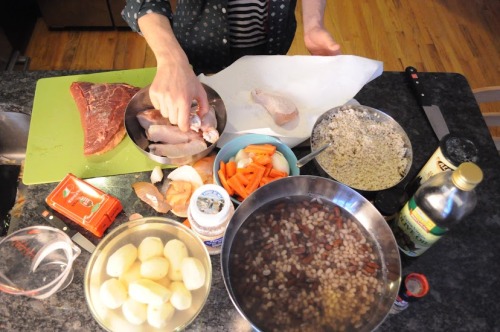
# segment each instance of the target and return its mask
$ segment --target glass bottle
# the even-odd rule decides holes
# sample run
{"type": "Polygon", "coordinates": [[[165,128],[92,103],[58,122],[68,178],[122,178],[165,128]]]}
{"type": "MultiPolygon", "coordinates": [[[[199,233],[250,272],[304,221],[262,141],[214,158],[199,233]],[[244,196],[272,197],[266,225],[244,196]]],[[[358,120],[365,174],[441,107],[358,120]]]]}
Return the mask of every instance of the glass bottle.
{"type": "Polygon", "coordinates": [[[483,173],[477,165],[471,162],[464,162],[453,172],[444,172],[436,174],[423,184],[403,207],[393,228],[394,234],[400,250],[405,254],[411,257],[419,256],[441,238],[449,228],[469,214],[475,207],[477,200],[474,188],[483,180],[483,173]]]}

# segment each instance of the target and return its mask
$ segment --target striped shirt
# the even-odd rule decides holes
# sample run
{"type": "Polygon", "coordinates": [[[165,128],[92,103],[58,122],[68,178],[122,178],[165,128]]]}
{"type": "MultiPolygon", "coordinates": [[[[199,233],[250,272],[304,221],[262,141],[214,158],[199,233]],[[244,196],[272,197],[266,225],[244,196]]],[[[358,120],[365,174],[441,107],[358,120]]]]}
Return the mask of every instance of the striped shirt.
{"type": "Polygon", "coordinates": [[[228,0],[228,13],[229,35],[229,40],[231,47],[240,48],[252,47],[266,43],[266,30],[268,10],[268,5],[266,0],[228,0]]]}

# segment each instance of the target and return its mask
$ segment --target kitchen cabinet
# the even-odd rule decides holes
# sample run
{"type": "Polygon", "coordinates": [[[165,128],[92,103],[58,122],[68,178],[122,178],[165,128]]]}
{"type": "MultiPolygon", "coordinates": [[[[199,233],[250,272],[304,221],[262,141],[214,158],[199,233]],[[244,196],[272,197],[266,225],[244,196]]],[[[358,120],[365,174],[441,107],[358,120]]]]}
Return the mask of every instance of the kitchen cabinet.
{"type": "Polygon", "coordinates": [[[108,6],[108,0],[88,0],[84,1],[78,0],[37,0],[42,16],[45,21],[50,28],[83,27],[113,27],[113,21],[108,6]]]}

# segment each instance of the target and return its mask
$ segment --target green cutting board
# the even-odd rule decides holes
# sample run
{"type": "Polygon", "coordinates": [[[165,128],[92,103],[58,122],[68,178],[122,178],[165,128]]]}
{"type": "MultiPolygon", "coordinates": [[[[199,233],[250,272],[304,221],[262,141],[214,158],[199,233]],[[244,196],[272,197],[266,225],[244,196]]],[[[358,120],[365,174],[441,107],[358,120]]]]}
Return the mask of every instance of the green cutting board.
{"type": "Polygon", "coordinates": [[[143,87],[151,83],[157,68],[133,69],[132,70],[116,71],[48,78],[41,79],[37,82],[28,137],[23,179],[23,183],[27,185],[55,182],[61,181],[69,172],[80,178],[89,178],[130,173],[151,170],[157,165],[165,167],[169,165],[161,165],[151,160],[137,148],[128,136],[114,149],[100,156],[85,157],[83,153],[83,132],[77,107],[70,93],[70,86],[73,81],[85,81],[99,83],[126,83],[139,87],[143,87]]]}

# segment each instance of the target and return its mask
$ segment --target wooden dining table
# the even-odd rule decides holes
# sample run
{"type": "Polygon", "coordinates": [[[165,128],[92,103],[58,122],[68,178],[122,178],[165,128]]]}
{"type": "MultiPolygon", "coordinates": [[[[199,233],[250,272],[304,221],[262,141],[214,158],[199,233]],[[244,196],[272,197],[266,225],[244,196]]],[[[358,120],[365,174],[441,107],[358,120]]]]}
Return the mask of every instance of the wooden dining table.
{"type": "MultiPolygon", "coordinates": [[[[376,331],[496,331],[500,325],[500,302],[496,299],[500,285],[500,158],[466,78],[459,73],[433,73],[421,72],[420,77],[433,104],[439,106],[451,133],[471,139],[478,148],[477,164],[484,173],[484,180],[477,188],[478,203],[472,214],[452,227],[448,233],[422,256],[412,260],[402,256],[402,275],[414,272],[424,274],[429,281],[430,291],[425,297],[412,303],[402,313],[387,316],[376,331]]],[[[84,293],[84,273],[90,254],[83,250],[74,264],[74,278],[69,286],[44,300],[12,295],[0,292],[0,331],[98,331],[103,330],[93,317],[87,305],[84,293]]],[[[439,143],[423,111],[418,104],[403,72],[384,72],[380,76],[364,86],[354,98],[360,103],[381,110],[394,118],[407,132],[413,148],[413,164],[406,181],[411,180],[434,152],[439,143]]],[[[248,331],[251,327],[239,314],[230,300],[222,278],[219,255],[211,256],[213,269],[211,292],[201,313],[186,330],[191,331],[248,331]]],[[[37,80],[42,78],[72,75],[77,72],[61,71],[41,71],[37,72],[0,72],[0,110],[31,113],[37,80]]],[[[145,216],[159,215],[181,221],[172,214],[161,215],[138,199],[131,189],[131,184],[140,180],[149,181],[150,171],[88,179],[89,183],[118,198],[124,207],[107,232],[126,222],[132,213],[139,213],[145,216]]],[[[22,188],[25,201],[21,215],[13,218],[9,232],[33,225],[48,225],[36,210],[58,183],[28,185],[22,188]]],[[[314,163],[301,167],[301,174],[318,175],[314,163]]],[[[292,149],[299,158],[311,151],[308,145],[292,149]]],[[[99,239],[81,230],[95,245],[99,239]]]]}

